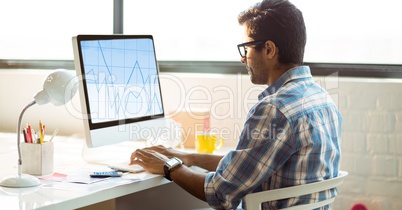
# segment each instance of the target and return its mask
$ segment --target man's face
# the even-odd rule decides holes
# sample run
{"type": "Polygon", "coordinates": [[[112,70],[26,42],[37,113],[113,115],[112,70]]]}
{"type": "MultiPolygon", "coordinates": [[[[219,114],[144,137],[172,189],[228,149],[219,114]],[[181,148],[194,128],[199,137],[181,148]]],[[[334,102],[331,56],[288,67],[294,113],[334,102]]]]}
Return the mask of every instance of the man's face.
{"type": "MultiPolygon", "coordinates": [[[[253,84],[267,84],[269,75],[268,72],[268,67],[265,62],[264,59],[263,55],[263,51],[259,51],[255,50],[255,45],[250,45],[252,46],[245,46],[245,48],[247,52],[245,56],[246,57],[241,58],[241,62],[245,64],[248,71],[249,76],[250,74],[250,79],[253,84]]],[[[255,41],[257,40],[254,40],[248,36],[248,31],[247,26],[244,26],[245,31],[244,36],[244,42],[248,42],[255,41]]]]}

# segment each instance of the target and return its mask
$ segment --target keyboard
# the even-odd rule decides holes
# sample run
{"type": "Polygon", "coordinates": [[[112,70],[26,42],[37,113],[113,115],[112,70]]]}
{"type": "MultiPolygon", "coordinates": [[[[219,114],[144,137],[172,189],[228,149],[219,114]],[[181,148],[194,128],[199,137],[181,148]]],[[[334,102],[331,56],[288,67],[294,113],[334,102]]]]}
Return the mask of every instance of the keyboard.
{"type": "Polygon", "coordinates": [[[128,163],[126,162],[122,163],[112,164],[108,166],[108,167],[112,169],[112,170],[126,172],[137,173],[145,171],[142,167],[136,164],[132,165],[128,165],[128,163]]]}

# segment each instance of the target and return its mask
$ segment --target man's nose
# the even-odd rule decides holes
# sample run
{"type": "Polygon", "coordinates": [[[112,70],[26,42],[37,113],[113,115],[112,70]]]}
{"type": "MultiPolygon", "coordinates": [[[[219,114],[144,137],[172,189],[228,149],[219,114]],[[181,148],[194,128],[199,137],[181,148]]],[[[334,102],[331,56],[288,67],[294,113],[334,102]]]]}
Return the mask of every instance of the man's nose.
{"type": "Polygon", "coordinates": [[[240,61],[242,63],[246,63],[246,57],[242,57],[240,61]]]}

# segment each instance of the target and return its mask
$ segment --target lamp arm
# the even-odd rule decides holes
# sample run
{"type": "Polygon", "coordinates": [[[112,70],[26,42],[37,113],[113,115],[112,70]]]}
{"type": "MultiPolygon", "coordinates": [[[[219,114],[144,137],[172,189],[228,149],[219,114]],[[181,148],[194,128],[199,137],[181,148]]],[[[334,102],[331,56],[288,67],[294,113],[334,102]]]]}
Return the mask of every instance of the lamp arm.
{"type": "Polygon", "coordinates": [[[23,115],[28,108],[37,103],[36,102],[35,100],[34,100],[24,107],[20,114],[18,121],[17,128],[17,139],[18,157],[18,174],[20,177],[22,173],[21,171],[22,161],[20,145],[20,138],[21,130],[21,126],[23,115]]]}

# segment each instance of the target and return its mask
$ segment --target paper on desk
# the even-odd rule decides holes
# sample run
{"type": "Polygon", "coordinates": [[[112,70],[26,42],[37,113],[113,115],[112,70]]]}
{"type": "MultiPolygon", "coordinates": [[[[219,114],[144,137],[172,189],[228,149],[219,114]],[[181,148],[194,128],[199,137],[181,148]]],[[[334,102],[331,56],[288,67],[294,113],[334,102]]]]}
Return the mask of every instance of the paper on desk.
{"type": "Polygon", "coordinates": [[[56,189],[60,190],[73,191],[83,192],[87,192],[91,193],[107,189],[122,185],[129,184],[140,180],[133,180],[123,179],[120,177],[116,178],[113,178],[102,181],[91,183],[93,184],[86,184],[67,182],[55,182],[51,184],[44,185],[44,187],[56,189]]]}
{"type": "Polygon", "coordinates": [[[56,172],[50,175],[48,175],[37,177],[40,179],[46,181],[64,181],[73,183],[90,184],[96,182],[105,180],[109,178],[110,177],[104,178],[91,178],[89,175],[89,171],[86,169],[79,169],[81,170],[74,171],[67,174],[58,173],[56,172]]]}
{"type": "Polygon", "coordinates": [[[98,178],[94,178],[90,177],[91,170],[84,168],[82,169],[75,170],[73,171],[68,173],[66,178],[66,182],[76,183],[83,184],[91,184],[97,182],[106,180],[111,178],[112,177],[98,178]]]}
{"type": "Polygon", "coordinates": [[[69,172],[64,181],[58,182],[54,182],[43,186],[46,187],[55,189],[72,191],[89,192],[94,192],[110,188],[116,187],[116,186],[128,184],[139,181],[145,178],[147,175],[146,173],[132,174],[127,174],[121,177],[95,178],[91,178],[89,175],[92,170],[86,169],[80,169],[70,172],[69,172]]]}
{"type": "MultiPolygon", "coordinates": [[[[124,179],[131,180],[138,180],[136,181],[142,180],[146,178],[148,178],[152,176],[152,175],[146,172],[141,172],[143,173],[129,173],[125,174],[122,178],[124,179]]],[[[157,176],[156,174],[155,176],[157,176]]]]}
{"type": "Polygon", "coordinates": [[[64,181],[66,179],[67,175],[65,174],[54,172],[56,173],[54,173],[50,175],[39,176],[38,178],[43,180],[52,181],[64,181]]]}

